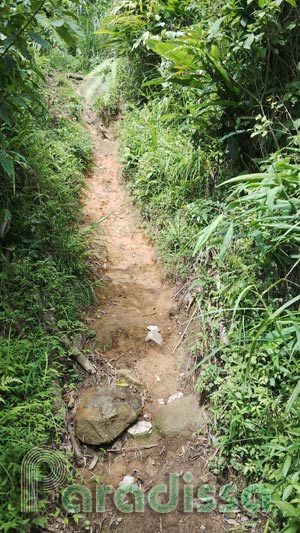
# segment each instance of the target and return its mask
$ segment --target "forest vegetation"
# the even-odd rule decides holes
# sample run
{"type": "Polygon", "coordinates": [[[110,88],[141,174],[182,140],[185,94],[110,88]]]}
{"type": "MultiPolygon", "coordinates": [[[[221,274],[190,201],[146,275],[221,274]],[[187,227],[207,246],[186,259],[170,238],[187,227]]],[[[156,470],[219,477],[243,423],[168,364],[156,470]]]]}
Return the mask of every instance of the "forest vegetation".
{"type": "Polygon", "coordinates": [[[266,531],[297,533],[300,529],[300,369],[299,255],[300,230],[300,11],[296,0],[230,0],[221,4],[215,0],[180,0],[52,1],[22,0],[0,3],[1,44],[0,49],[0,150],[1,367],[0,390],[1,412],[1,482],[0,531],[26,531],[30,526],[46,524],[47,510],[31,520],[20,513],[18,488],[21,459],[30,447],[59,439],[62,418],[52,405],[53,391],[61,378],[76,379],[62,339],[82,331],[81,310],[90,302],[93,294],[83,230],[78,229],[79,197],[85,172],[91,163],[92,145],[81,118],[82,104],[63,72],[72,70],[85,73],[97,68],[111,76],[109,96],[96,100],[95,109],[104,124],[122,112],[120,147],[124,178],[173,279],[186,279],[197,292],[198,339],[193,348],[197,388],[202,403],[210,403],[213,414],[211,431],[216,435],[216,450],[209,467],[216,474],[263,484],[272,492],[272,513],[266,519],[266,531]]]}

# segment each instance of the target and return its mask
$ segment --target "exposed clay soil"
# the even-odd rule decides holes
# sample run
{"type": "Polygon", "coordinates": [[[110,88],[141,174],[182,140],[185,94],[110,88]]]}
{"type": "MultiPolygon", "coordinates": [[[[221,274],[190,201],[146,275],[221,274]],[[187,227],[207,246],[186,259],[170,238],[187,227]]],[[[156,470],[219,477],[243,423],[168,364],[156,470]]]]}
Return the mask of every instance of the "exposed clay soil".
{"type": "MultiPolygon", "coordinates": [[[[96,331],[96,340],[92,346],[97,374],[83,379],[81,387],[119,381],[118,370],[127,369],[144,385],[137,389],[143,397],[144,404],[143,415],[152,422],[160,401],[179,391],[190,392],[184,372],[186,358],[182,346],[172,353],[179,339],[180,325],[178,317],[168,312],[176,306],[173,296],[177,289],[166,281],[163,267],[157,259],[153,245],[141,230],[138,217],[126,187],[122,181],[118,150],[118,143],[112,127],[109,140],[100,135],[92,119],[89,127],[94,139],[95,148],[94,167],[87,179],[86,188],[82,199],[85,212],[85,222],[87,226],[107,217],[94,231],[91,240],[93,267],[95,272],[105,283],[96,288],[97,303],[91,306],[86,317],[87,325],[96,331]],[[159,325],[164,341],[163,347],[145,341],[147,325],[159,325]]],[[[227,514],[225,518],[217,511],[207,513],[184,513],[182,492],[184,484],[182,477],[187,471],[193,474],[192,484],[196,494],[198,486],[209,483],[218,489],[217,480],[210,474],[207,466],[208,458],[213,452],[208,443],[205,411],[203,414],[203,423],[197,436],[192,434],[164,437],[154,429],[150,436],[141,438],[123,436],[115,445],[116,451],[109,451],[91,472],[88,467],[95,453],[102,457],[99,447],[83,447],[88,462],[80,471],[86,485],[95,491],[95,477],[103,484],[117,488],[125,475],[133,476],[137,484],[146,494],[154,485],[168,481],[170,472],[180,474],[180,497],[176,510],[167,514],[157,514],[147,504],[143,513],[124,514],[117,510],[112,500],[108,496],[105,514],[93,512],[85,517],[91,522],[90,531],[117,531],[121,533],[192,532],[206,531],[210,533],[226,531],[247,531],[241,527],[237,528],[229,525],[236,523],[236,515],[227,514]]]]}

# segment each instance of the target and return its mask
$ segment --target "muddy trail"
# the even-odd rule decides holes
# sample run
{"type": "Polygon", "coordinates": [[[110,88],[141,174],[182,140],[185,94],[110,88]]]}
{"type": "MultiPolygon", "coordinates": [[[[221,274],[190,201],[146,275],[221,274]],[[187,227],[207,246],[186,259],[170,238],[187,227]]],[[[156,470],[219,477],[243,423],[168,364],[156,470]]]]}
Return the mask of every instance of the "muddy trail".
{"type": "MultiPolygon", "coordinates": [[[[89,110],[86,115],[87,125],[94,141],[94,166],[87,178],[85,190],[82,197],[86,227],[106,218],[94,231],[91,240],[93,272],[104,282],[95,289],[97,302],[90,307],[86,317],[86,324],[97,333],[92,345],[96,373],[90,376],[82,373],[81,391],[94,386],[105,386],[112,383],[130,389],[142,398],[143,408],[139,419],[152,423],[152,431],[144,436],[132,437],[126,431],[113,443],[105,447],[108,451],[104,453],[97,447],[82,445],[85,461],[80,473],[94,497],[96,483],[117,489],[127,475],[142,490],[145,504],[142,512],[123,512],[118,509],[111,494],[105,498],[105,512],[97,512],[93,501],[93,512],[86,515],[92,532],[102,531],[166,533],[206,531],[210,533],[235,530],[230,524],[236,523],[236,514],[228,513],[225,518],[215,509],[207,513],[196,506],[202,503],[197,492],[200,486],[210,484],[218,491],[217,481],[207,470],[208,456],[215,452],[208,444],[207,413],[198,406],[198,398],[192,391],[185,373],[187,355],[182,344],[174,351],[180,337],[180,321],[175,311],[176,303],[173,298],[178,288],[169,284],[165,279],[163,267],[156,256],[155,249],[140,227],[139,218],[121,176],[116,123],[107,130],[101,128],[89,110]],[[160,483],[170,484],[170,474],[176,474],[178,485],[176,500],[170,512],[158,512],[149,505],[148,496],[151,489],[160,483]],[[158,325],[163,338],[163,345],[145,341],[148,325],[158,325]],[[184,495],[192,494],[194,502],[184,504],[184,495]],[[170,402],[169,398],[178,393],[184,397],[170,402]],[[93,470],[89,469],[95,456],[99,459],[93,470]]],[[[168,503],[170,488],[167,493],[158,497],[159,502],[168,503]]],[[[135,503],[132,493],[125,498],[128,503],[135,503]]]]}

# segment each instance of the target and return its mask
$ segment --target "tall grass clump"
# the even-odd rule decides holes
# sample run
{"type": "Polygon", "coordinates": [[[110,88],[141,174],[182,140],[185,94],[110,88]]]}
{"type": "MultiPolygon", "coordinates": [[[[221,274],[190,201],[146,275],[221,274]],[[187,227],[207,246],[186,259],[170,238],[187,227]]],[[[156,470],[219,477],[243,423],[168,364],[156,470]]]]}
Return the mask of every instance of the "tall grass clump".
{"type": "Polygon", "coordinates": [[[124,175],[135,201],[140,208],[145,219],[149,222],[153,222],[152,227],[166,259],[172,260],[177,253],[181,265],[191,259],[195,236],[203,221],[207,222],[220,207],[221,198],[216,188],[216,174],[221,181],[227,165],[226,158],[216,143],[210,138],[197,139],[197,130],[193,124],[174,120],[173,113],[176,100],[166,94],[161,100],[155,99],[141,109],[134,105],[129,105],[126,115],[121,127],[122,158],[124,175]],[[203,201],[203,209],[197,209],[197,203],[203,201]]]}

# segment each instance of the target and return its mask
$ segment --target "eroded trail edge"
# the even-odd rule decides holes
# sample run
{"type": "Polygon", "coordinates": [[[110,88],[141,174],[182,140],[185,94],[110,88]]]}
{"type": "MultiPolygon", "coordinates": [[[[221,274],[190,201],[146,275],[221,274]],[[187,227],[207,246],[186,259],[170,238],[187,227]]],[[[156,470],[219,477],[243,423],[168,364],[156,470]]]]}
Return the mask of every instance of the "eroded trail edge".
{"type": "MultiPolygon", "coordinates": [[[[117,489],[125,476],[130,476],[145,495],[145,508],[142,512],[124,513],[117,509],[112,497],[108,497],[104,513],[96,512],[94,507],[90,521],[95,531],[154,531],[180,532],[206,530],[210,532],[224,531],[222,520],[216,510],[209,513],[197,513],[194,508],[184,513],[183,487],[187,484],[184,475],[190,472],[189,483],[197,493],[197,487],[206,483],[215,483],[207,469],[206,413],[199,408],[197,397],[185,387],[184,358],[180,350],[172,353],[179,339],[177,317],[169,310],[174,308],[173,294],[177,291],[164,280],[163,268],[157,259],[154,248],[139,226],[138,217],[125,185],[121,179],[121,167],[118,152],[118,141],[112,131],[105,139],[91,119],[88,128],[93,136],[95,148],[94,169],[88,176],[83,198],[86,226],[94,224],[107,217],[94,231],[91,242],[94,271],[99,273],[105,283],[96,288],[97,303],[91,306],[86,317],[86,322],[96,333],[96,339],[93,349],[96,374],[84,380],[82,388],[115,384],[121,387],[127,387],[140,395],[144,407],[139,420],[150,421],[153,427],[149,436],[133,437],[126,432],[110,446],[110,450],[91,472],[88,468],[95,453],[99,452],[99,448],[87,447],[87,464],[81,471],[86,483],[93,492],[96,479],[117,489]],[[147,505],[147,496],[152,487],[160,483],[170,484],[170,474],[176,474],[178,479],[178,498],[170,513],[157,513],[147,505]],[[163,338],[163,347],[144,340],[149,325],[158,325],[163,338]],[[183,394],[183,399],[168,403],[169,398],[179,392],[183,394]],[[194,434],[197,428],[202,429],[202,436],[194,434]]],[[[166,502],[169,496],[165,495],[161,501],[166,502]]]]}

